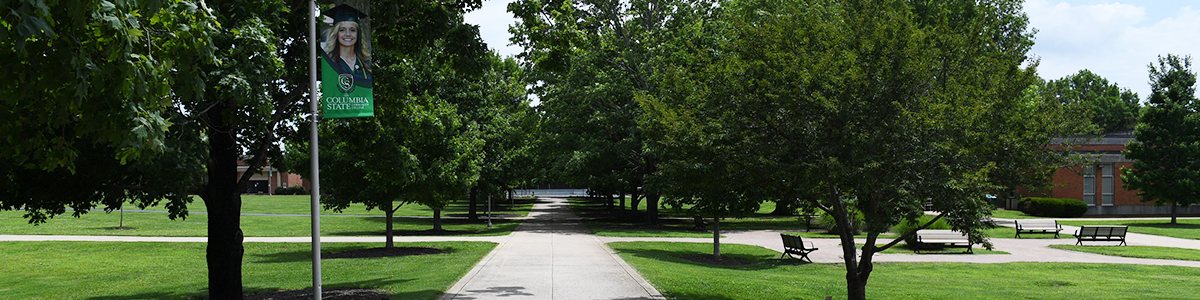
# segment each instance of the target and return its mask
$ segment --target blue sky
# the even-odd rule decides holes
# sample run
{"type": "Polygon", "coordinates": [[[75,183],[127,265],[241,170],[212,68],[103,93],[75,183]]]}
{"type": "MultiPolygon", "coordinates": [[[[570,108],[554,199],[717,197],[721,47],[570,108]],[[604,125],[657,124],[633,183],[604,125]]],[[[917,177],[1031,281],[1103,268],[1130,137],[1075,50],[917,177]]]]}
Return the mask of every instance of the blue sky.
{"type": "MultiPolygon", "coordinates": [[[[1156,61],[1156,57],[1168,53],[1193,56],[1193,71],[1200,69],[1200,28],[1200,0],[1028,0],[1025,4],[1025,11],[1030,19],[1031,26],[1037,30],[1036,43],[1030,54],[1040,57],[1039,75],[1047,79],[1057,79],[1087,68],[1124,88],[1134,90],[1144,101],[1149,95],[1147,65],[1156,61]]],[[[514,55],[522,50],[518,46],[509,46],[508,26],[516,21],[506,10],[509,0],[485,0],[483,8],[466,15],[467,23],[479,25],[484,41],[501,55],[514,55]]]]}

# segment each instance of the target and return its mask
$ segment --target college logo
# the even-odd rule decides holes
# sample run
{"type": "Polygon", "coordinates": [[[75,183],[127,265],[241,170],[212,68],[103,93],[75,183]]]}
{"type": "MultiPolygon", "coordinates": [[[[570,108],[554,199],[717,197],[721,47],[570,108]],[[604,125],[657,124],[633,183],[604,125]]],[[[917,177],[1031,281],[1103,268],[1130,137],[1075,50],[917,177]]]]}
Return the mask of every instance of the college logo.
{"type": "Polygon", "coordinates": [[[338,81],[338,88],[340,92],[344,93],[348,93],[354,90],[354,79],[352,74],[339,74],[338,81]]]}

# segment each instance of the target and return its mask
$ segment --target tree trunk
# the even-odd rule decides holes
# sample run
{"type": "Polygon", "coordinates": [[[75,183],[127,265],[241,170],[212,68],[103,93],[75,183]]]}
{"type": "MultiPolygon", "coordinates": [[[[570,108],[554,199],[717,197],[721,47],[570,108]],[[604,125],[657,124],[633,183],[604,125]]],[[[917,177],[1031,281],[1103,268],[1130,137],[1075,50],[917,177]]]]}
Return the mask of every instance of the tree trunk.
{"type": "Polygon", "coordinates": [[[385,205],[384,209],[386,216],[385,244],[385,248],[390,249],[394,248],[394,234],[393,227],[394,215],[395,211],[392,206],[394,204],[389,200],[385,205]]]}
{"type": "Polygon", "coordinates": [[[630,200],[631,204],[631,210],[632,210],[636,212],[639,210],[639,205],[641,201],[640,197],[642,196],[639,190],[635,187],[631,194],[630,200]]]}
{"type": "Polygon", "coordinates": [[[626,199],[625,198],[625,194],[622,190],[619,195],[619,209],[621,210],[625,210],[626,199]]]}
{"type": "Polygon", "coordinates": [[[232,128],[224,122],[223,113],[226,108],[225,104],[217,104],[207,114],[210,127],[208,131],[210,151],[207,164],[208,182],[202,194],[208,213],[208,240],[206,254],[208,269],[209,299],[243,299],[242,279],[243,234],[240,228],[240,213],[241,201],[238,183],[237,165],[239,152],[232,128]]]}
{"type": "Polygon", "coordinates": [[[613,208],[613,198],[611,192],[603,192],[602,198],[605,202],[605,206],[607,210],[612,210],[613,208]]]}
{"type": "Polygon", "coordinates": [[[477,207],[478,205],[478,201],[479,187],[477,186],[470,189],[469,198],[469,211],[468,216],[469,220],[474,221],[479,221],[478,215],[478,211],[477,207]]]}
{"type": "Polygon", "coordinates": [[[657,192],[648,192],[646,195],[646,224],[653,226],[659,224],[658,219],[658,203],[660,196],[657,192]]]}
{"type": "Polygon", "coordinates": [[[776,201],[776,206],[774,210],[768,214],[772,215],[789,216],[793,214],[792,212],[791,205],[792,202],[784,199],[779,199],[781,200],[776,201]]]}
{"type": "Polygon", "coordinates": [[[714,230],[713,237],[714,241],[713,246],[714,246],[713,253],[714,257],[718,259],[722,258],[721,257],[720,250],[720,233],[719,222],[720,218],[714,215],[714,230]]]}
{"type": "Polygon", "coordinates": [[[434,209],[434,216],[433,220],[434,226],[433,230],[436,231],[442,231],[441,213],[441,209],[434,209]]]}
{"type": "Polygon", "coordinates": [[[865,294],[866,282],[857,278],[858,277],[848,273],[847,276],[847,294],[849,300],[865,300],[866,298],[865,294]]]}
{"type": "Polygon", "coordinates": [[[1176,225],[1177,225],[1177,207],[1179,206],[1173,203],[1169,205],[1171,205],[1171,223],[1169,224],[1176,225]]]}

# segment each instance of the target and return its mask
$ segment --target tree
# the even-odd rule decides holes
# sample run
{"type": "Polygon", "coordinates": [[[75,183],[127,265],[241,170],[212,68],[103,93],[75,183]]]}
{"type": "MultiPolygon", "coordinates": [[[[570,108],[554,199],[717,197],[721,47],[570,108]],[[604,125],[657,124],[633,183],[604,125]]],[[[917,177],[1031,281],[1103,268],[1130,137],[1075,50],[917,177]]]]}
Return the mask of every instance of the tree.
{"type": "Polygon", "coordinates": [[[675,1],[641,0],[634,1],[590,0],[571,2],[525,0],[511,3],[508,9],[520,19],[514,30],[514,41],[526,49],[519,56],[530,64],[531,78],[540,84],[534,88],[542,102],[540,108],[544,115],[543,148],[554,173],[571,185],[587,187],[604,195],[631,193],[635,208],[644,193],[646,201],[646,223],[657,226],[660,192],[645,184],[656,171],[661,160],[647,143],[637,124],[643,112],[634,98],[637,94],[659,94],[655,57],[669,53],[674,33],[692,23],[688,20],[705,14],[716,5],[711,1],[675,1]]]}
{"type": "Polygon", "coordinates": [[[7,12],[0,20],[0,66],[11,72],[0,86],[0,96],[7,100],[0,106],[1,163],[0,210],[22,209],[31,224],[39,224],[70,209],[77,218],[99,205],[110,212],[128,201],[142,208],[166,203],[170,218],[186,218],[189,195],[201,180],[197,171],[202,162],[194,153],[196,133],[183,125],[171,106],[173,85],[204,84],[195,74],[177,72],[173,66],[214,59],[209,35],[216,28],[211,15],[197,9],[197,3],[186,1],[144,1],[140,3],[85,1],[65,1],[49,4],[33,1],[7,1],[0,4],[0,9],[7,12]]]}
{"type": "MultiPolygon", "coordinates": [[[[241,299],[241,271],[240,190],[265,162],[279,156],[278,137],[292,135],[292,124],[303,122],[300,113],[307,99],[307,70],[284,65],[307,65],[308,10],[285,7],[308,7],[303,0],[287,5],[282,1],[222,1],[205,3],[174,1],[69,1],[46,4],[38,1],[11,1],[0,4],[7,13],[3,18],[3,64],[22,75],[5,82],[0,91],[6,97],[4,134],[9,143],[0,150],[13,159],[0,164],[10,175],[2,187],[23,196],[2,199],[4,208],[24,208],[34,224],[72,208],[77,216],[99,203],[112,210],[128,199],[143,207],[158,204],[164,197],[172,218],[186,216],[187,194],[198,192],[209,211],[209,243],[207,251],[210,299],[241,299]],[[71,183],[71,190],[40,191],[30,188],[45,179],[71,183]],[[237,174],[238,160],[245,158],[250,167],[240,178],[237,174]]],[[[479,1],[463,1],[447,4],[413,0],[389,2],[374,13],[384,21],[378,27],[410,30],[378,44],[422,47],[431,43],[429,36],[445,35],[447,12],[479,7],[479,1]]],[[[460,47],[446,52],[459,53],[479,48],[460,47]]]]}
{"type": "MultiPolygon", "coordinates": [[[[897,223],[922,217],[927,201],[954,229],[969,234],[971,241],[991,247],[980,231],[991,208],[982,195],[996,186],[989,175],[1004,161],[1019,162],[1027,158],[997,156],[1004,143],[979,143],[997,137],[995,126],[1014,123],[995,112],[1023,99],[1027,88],[1037,80],[1033,67],[1022,68],[1033,39],[1018,1],[746,1],[723,3],[723,22],[710,35],[719,37],[714,47],[695,47],[686,60],[666,66],[666,91],[642,101],[665,132],[666,143],[681,141],[685,146],[714,149],[735,148],[711,153],[750,169],[742,176],[717,167],[708,175],[735,182],[729,187],[738,191],[760,191],[771,199],[801,198],[803,206],[816,208],[833,217],[840,228],[854,229],[851,220],[857,213],[863,215],[865,239],[859,255],[852,229],[840,233],[849,299],[866,299],[866,284],[873,270],[872,255],[896,245],[913,231],[880,245],[877,238],[897,223]],[[685,138],[689,133],[702,136],[689,142],[685,138]]],[[[1045,143],[1050,137],[1009,135],[1025,144],[1045,143]]],[[[712,165],[706,156],[686,155],[682,158],[699,166],[712,165]]],[[[1039,151],[1022,151],[1013,154],[1023,156],[1039,151]]]]}
{"type": "MultiPolygon", "coordinates": [[[[372,118],[328,120],[321,125],[321,170],[326,196],[321,199],[325,208],[340,211],[355,203],[365,204],[368,210],[378,208],[386,213],[386,248],[394,247],[393,215],[403,204],[416,203],[431,207],[434,211],[434,231],[441,231],[441,210],[452,200],[461,198],[478,179],[482,160],[483,141],[480,127],[460,111],[472,108],[457,103],[476,105],[484,102],[492,83],[485,78],[499,62],[491,52],[448,54],[440,50],[459,36],[447,34],[439,41],[413,53],[395,50],[377,52],[373,76],[376,81],[390,83],[376,87],[376,116],[372,118]],[[455,69],[461,67],[481,67],[486,69],[455,69]]],[[[308,177],[304,167],[309,160],[307,146],[299,140],[291,144],[288,167],[308,177]]],[[[463,23],[459,17],[457,26],[468,27],[449,30],[473,32],[474,26],[463,23]]],[[[396,32],[377,30],[376,34],[388,36],[396,32]]],[[[480,42],[476,36],[457,42],[480,42]]]]}
{"type": "Polygon", "coordinates": [[[1075,74],[1047,82],[1044,90],[1063,104],[1071,106],[1078,106],[1083,113],[1090,116],[1090,120],[1103,133],[1132,128],[1137,124],[1137,118],[1140,108],[1138,95],[1128,89],[1121,89],[1115,83],[1111,84],[1104,78],[1086,69],[1075,74]]]}
{"type": "Polygon", "coordinates": [[[1137,190],[1144,203],[1153,201],[1156,206],[1171,205],[1171,224],[1176,224],[1176,207],[1200,203],[1200,104],[1195,96],[1196,84],[1196,75],[1191,69],[1191,56],[1168,55],[1164,57],[1160,56],[1157,65],[1149,64],[1149,75],[1151,87],[1149,102],[1141,117],[1141,121],[1135,129],[1136,140],[1129,143],[1122,155],[1135,161],[1132,168],[1121,168],[1124,189],[1137,190]]]}

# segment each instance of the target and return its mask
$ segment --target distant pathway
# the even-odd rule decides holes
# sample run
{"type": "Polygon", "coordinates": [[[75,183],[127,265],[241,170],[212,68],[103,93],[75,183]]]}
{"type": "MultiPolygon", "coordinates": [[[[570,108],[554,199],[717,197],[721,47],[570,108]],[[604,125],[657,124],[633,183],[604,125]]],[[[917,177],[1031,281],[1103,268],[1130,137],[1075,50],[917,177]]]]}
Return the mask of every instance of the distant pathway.
{"type": "Polygon", "coordinates": [[[544,198],[534,206],[528,217],[513,233],[447,292],[441,299],[609,299],[613,300],[664,299],[662,295],[602,242],[600,238],[590,234],[570,209],[566,199],[544,198]]]}

